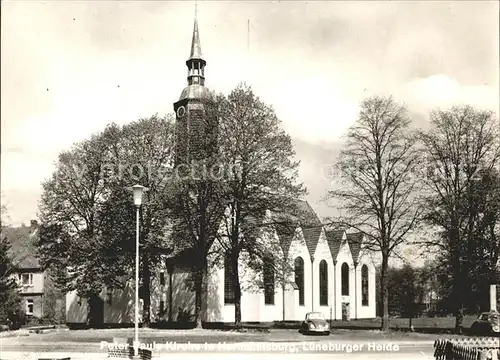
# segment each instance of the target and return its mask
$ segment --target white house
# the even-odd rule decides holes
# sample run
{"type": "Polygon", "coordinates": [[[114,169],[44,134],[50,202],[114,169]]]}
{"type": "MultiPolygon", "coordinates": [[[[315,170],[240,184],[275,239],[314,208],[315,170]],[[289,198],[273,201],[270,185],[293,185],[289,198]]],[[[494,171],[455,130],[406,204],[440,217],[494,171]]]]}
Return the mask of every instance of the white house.
{"type": "MultiPolygon", "coordinates": [[[[331,320],[374,318],[376,309],[375,288],[375,267],[369,254],[362,250],[363,236],[359,233],[349,233],[343,230],[326,231],[307,202],[301,201],[300,206],[313,222],[308,221],[308,226],[302,225],[287,233],[277,229],[259,240],[278,244],[275,259],[287,259],[292,271],[285,275],[286,281],[276,274],[274,268],[263,265],[263,271],[248,267],[248,256],[242,255],[238,264],[242,291],[241,302],[242,323],[265,323],[281,321],[302,321],[308,311],[320,311],[331,320]]],[[[174,259],[167,260],[168,265],[157,270],[152,283],[151,310],[151,321],[178,321],[181,310],[194,315],[194,294],[190,271],[182,266],[188,256],[181,254],[174,259]]],[[[234,296],[226,261],[216,261],[210,258],[208,264],[205,292],[203,297],[202,316],[204,323],[234,323],[234,296]]],[[[132,281],[124,290],[104,291],[102,295],[102,325],[132,323],[134,318],[134,286],[132,281]]],[[[67,324],[86,323],[87,302],[79,299],[74,292],[67,294],[67,324]]],[[[214,242],[214,247],[221,246],[214,242]]]]}

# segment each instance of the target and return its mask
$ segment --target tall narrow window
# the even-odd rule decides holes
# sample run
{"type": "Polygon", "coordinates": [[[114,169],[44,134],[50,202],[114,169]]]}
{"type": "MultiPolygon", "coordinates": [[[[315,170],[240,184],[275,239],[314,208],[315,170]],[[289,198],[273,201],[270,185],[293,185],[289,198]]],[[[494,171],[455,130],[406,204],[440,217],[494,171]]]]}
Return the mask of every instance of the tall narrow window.
{"type": "Polygon", "coordinates": [[[26,302],[26,315],[33,315],[34,307],[34,303],[33,299],[27,299],[26,302]]]}
{"type": "Polygon", "coordinates": [[[160,285],[163,286],[165,285],[165,275],[163,271],[161,271],[160,274],[160,285]]]}
{"type": "Polygon", "coordinates": [[[163,317],[165,313],[165,303],[162,299],[160,302],[160,306],[159,315],[161,317],[163,317]]]}
{"type": "Polygon", "coordinates": [[[112,303],[112,292],[113,292],[112,288],[107,288],[106,297],[107,295],[107,297],[106,301],[108,305],[111,305],[112,303]]]}
{"type": "Polygon", "coordinates": [[[294,268],[295,276],[295,282],[298,287],[299,291],[299,305],[304,305],[305,301],[304,290],[304,262],[302,258],[298,256],[295,260],[294,268]]]}
{"type": "Polygon", "coordinates": [[[322,260],[319,265],[319,284],[320,298],[319,296],[320,302],[320,306],[327,306],[328,304],[328,266],[326,261],[322,260]]]}
{"type": "Polygon", "coordinates": [[[274,264],[272,258],[264,258],[263,271],[264,292],[265,298],[265,305],[274,305],[275,299],[275,279],[274,264]]]}
{"type": "Polygon", "coordinates": [[[349,267],[347,263],[343,263],[341,267],[341,292],[342,296],[348,296],[349,294],[349,267]]]}
{"type": "Polygon", "coordinates": [[[367,265],[363,265],[362,268],[361,272],[362,290],[362,306],[368,306],[369,304],[369,290],[368,283],[369,285],[368,278],[368,269],[367,265]]]}
{"type": "Polygon", "coordinates": [[[233,286],[233,280],[232,276],[233,272],[231,261],[230,253],[227,251],[224,260],[224,304],[235,304],[235,296],[233,286]]]}

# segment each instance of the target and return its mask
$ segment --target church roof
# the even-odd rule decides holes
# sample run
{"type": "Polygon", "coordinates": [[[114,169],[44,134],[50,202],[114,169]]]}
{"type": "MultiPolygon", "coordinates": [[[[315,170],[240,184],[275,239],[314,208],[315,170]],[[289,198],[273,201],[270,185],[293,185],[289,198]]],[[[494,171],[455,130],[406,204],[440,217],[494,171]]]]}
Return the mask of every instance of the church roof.
{"type": "Polygon", "coordinates": [[[346,235],[354,263],[357,263],[359,259],[359,256],[362,244],[363,237],[363,233],[359,232],[355,233],[347,233],[346,235]]]}
{"type": "Polygon", "coordinates": [[[325,231],[326,237],[330,250],[333,260],[336,261],[337,256],[339,252],[342,241],[344,230],[327,230],[329,231],[325,231]]]}
{"type": "Polygon", "coordinates": [[[187,61],[194,59],[203,60],[201,46],[197,21],[195,17],[193,31],[191,48],[189,60],[187,61]]]}
{"type": "Polygon", "coordinates": [[[297,205],[298,205],[299,213],[300,225],[302,229],[305,241],[311,257],[312,257],[316,249],[318,243],[322,228],[322,224],[319,218],[310,205],[307,201],[298,200],[297,205]]]}
{"type": "Polygon", "coordinates": [[[208,88],[199,84],[192,84],[184,88],[180,96],[179,100],[188,99],[209,99],[211,98],[211,94],[208,88]]]}
{"type": "Polygon", "coordinates": [[[276,224],[275,226],[279,241],[284,253],[286,257],[287,256],[292,240],[294,236],[296,227],[290,224],[276,224]]]}
{"type": "Polygon", "coordinates": [[[302,230],[307,247],[311,256],[313,255],[319,240],[322,227],[322,223],[308,202],[304,200],[299,200],[297,199],[288,213],[284,214],[273,214],[276,222],[276,230],[282,247],[284,252],[287,253],[291,244],[296,228],[300,226],[302,230]]]}

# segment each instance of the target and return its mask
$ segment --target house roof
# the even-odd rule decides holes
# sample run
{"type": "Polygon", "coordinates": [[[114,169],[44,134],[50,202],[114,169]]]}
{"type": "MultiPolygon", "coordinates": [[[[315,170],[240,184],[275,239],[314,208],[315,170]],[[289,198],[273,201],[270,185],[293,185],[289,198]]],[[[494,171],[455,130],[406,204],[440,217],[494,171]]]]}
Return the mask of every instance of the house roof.
{"type": "Polygon", "coordinates": [[[341,246],[343,235],[345,231],[343,230],[327,230],[329,231],[325,231],[326,237],[330,250],[332,257],[334,261],[335,262],[341,246]]]}
{"type": "Polygon", "coordinates": [[[346,235],[347,237],[347,241],[349,245],[353,260],[355,264],[358,262],[363,239],[363,233],[359,232],[357,233],[351,233],[346,235]]]}
{"type": "Polygon", "coordinates": [[[40,268],[41,266],[39,260],[35,257],[36,253],[35,240],[36,232],[32,232],[30,227],[24,225],[17,227],[7,227],[2,230],[2,235],[6,236],[11,246],[10,253],[12,255],[14,263],[19,269],[27,269],[40,268]]]}

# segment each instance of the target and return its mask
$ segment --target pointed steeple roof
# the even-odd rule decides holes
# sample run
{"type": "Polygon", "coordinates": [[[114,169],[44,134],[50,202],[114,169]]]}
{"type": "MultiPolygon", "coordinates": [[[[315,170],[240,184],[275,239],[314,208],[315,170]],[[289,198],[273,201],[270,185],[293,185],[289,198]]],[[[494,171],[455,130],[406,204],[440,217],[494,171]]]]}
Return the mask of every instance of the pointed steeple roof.
{"type": "Polygon", "coordinates": [[[203,60],[202,56],[201,45],[199,34],[198,25],[197,21],[196,12],[195,14],[194,25],[192,39],[191,50],[189,60],[194,59],[199,59],[203,60]]]}

